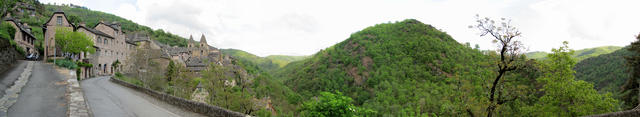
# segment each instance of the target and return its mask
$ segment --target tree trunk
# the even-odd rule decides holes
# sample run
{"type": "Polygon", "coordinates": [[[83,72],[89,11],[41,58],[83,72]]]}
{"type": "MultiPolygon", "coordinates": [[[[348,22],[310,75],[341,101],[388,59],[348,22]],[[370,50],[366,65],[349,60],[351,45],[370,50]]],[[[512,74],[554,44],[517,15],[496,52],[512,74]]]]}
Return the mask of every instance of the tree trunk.
{"type": "Polygon", "coordinates": [[[491,117],[493,116],[493,112],[495,109],[495,97],[494,99],[495,92],[497,85],[499,82],[499,81],[503,75],[506,71],[502,70],[502,67],[500,71],[499,69],[499,74],[494,81],[491,89],[490,96],[490,100],[489,98],[490,104],[488,108],[487,106],[487,110],[488,112],[487,117],[491,117]]]}

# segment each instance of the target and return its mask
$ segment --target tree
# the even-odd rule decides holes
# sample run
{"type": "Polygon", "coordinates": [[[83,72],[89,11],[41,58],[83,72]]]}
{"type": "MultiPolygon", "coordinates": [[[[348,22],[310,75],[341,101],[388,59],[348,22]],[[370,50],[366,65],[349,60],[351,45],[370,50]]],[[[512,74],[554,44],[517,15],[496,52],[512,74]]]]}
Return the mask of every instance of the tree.
{"type": "Polygon", "coordinates": [[[594,89],[592,84],[581,80],[575,80],[574,71],[573,69],[576,63],[575,59],[570,56],[573,55],[574,51],[568,48],[566,40],[563,46],[557,49],[552,49],[552,53],[547,55],[547,59],[544,60],[544,64],[542,64],[544,75],[536,80],[544,85],[542,89],[538,92],[545,92],[534,105],[526,107],[525,108],[527,115],[540,116],[580,116],[603,113],[615,111],[617,107],[617,100],[613,99],[610,93],[606,94],[600,94],[594,89]]]}
{"type": "Polygon", "coordinates": [[[640,33],[636,38],[637,40],[631,43],[631,45],[629,49],[628,47],[628,51],[632,52],[632,55],[630,56],[625,57],[628,66],[630,66],[631,76],[621,88],[622,88],[622,95],[623,93],[622,100],[629,103],[624,103],[629,107],[636,107],[633,109],[638,109],[640,106],[639,104],[640,100],[640,96],[638,96],[640,93],[640,81],[639,83],[640,75],[640,33]]]}
{"type": "MultiPolygon", "coordinates": [[[[12,0],[2,0],[2,2],[0,2],[0,18],[4,18],[5,15],[10,12],[13,6],[14,6],[16,1],[12,0]]],[[[0,24],[2,24],[4,21],[5,20],[0,20],[0,24]]]]}
{"type": "Polygon", "coordinates": [[[173,78],[174,79],[178,74],[178,70],[177,72],[175,64],[171,59],[167,67],[167,71],[165,75],[166,75],[168,83],[169,82],[171,82],[173,78]]]}
{"type": "Polygon", "coordinates": [[[69,14],[71,15],[68,15],[69,20],[68,18],[68,20],[75,25],[77,25],[82,22],[82,19],[79,17],[75,15],[69,14]]]}
{"type": "Polygon", "coordinates": [[[119,65],[120,65],[120,64],[119,60],[117,60],[111,64],[111,67],[115,70],[117,70],[119,65]]]}
{"type": "Polygon", "coordinates": [[[70,30],[72,29],[62,28],[57,28],[56,30],[55,39],[56,45],[64,52],[66,52],[74,54],[78,54],[82,52],[95,53],[95,48],[93,48],[93,41],[89,39],[86,34],[85,34],[81,32],[75,32],[70,30]]]}
{"type": "Polygon", "coordinates": [[[487,116],[489,117],[493,116],[493,113],[498,105],[505,103],[506,101],[513,100],[518,97],[514,97],[510,99],[502,99],[500,94],[496,99],[495,95],[497,86],[501,86],[500,81],[505,74],[510,71],[516,70],[518,66],[516,61],[520,56],[523,46],[520,41],[516,40],[521,34],[516,27],[512,26],[511,20],[506,20],[505,18],[501,18],[500,22],[497,22],[487,17],[483,19],[478,15],[476,15],[476,21],[478,24],[473,26],[469,26],[469,28],[477,28],[480,32],[480,37],[484,36],[489,35],[493,37],[492,41],[498,45],[498,50],[500,59],[497,64],[498,70],[497,69],[498,74],[493,81],[489,94],[489,105],[487,108],[487,116]]]}
{"type": "Polygon", "coordinates": [[[350,97],[344,96],[339,91],[335,94],[328,92],[320,92],[320,96],[316,98],[303,103],[301,107],[301,111],[303,116],[322,117],[348,117],[355,116],[360,114],[375,113],[370,110],[357,107],[352,104],[353,100],[350,97]]]}

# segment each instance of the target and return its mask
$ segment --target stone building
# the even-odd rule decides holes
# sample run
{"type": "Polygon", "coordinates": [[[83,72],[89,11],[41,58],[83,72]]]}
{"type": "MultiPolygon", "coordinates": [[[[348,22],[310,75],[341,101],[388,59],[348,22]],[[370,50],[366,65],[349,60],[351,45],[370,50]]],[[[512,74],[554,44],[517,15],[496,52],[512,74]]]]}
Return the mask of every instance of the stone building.
{"type": "Polygon", "coordinates": [[[132,41],[128,41],[125,34],[122,30],[120,24],[116,22],[108,23],[101,21],[92,28],[82,24],[76,27],[68,21],[64,12],[58,11],[53,14],[49,21],[44,25],[46,42],[45,43],[45,55],[48,57],[56,56],[55,54],[61,53],[58,48],[55,52],[55,28],[70,28],[77,32],[83,32],[93,41],[96,52],[94,54],[86,53],[81,53],[78,58],[81,62],[89,63],[93,65],[91,68],[81,68],[81,78],[93,77],[94,76],[113,75],[114,73],[129,70],[130,56],[133,51],[135,51],[136,44],[132,41]]]}
{"type": "Polygon", "coordinates": [[[14,40],[18,46],[22,48],[27,54],[32,53],[37,53],[37,51],[34,45],[35,37],[31,32],[31,30],[30,26],[26,23],[19,23],[21,22],[17,19],[15,19],[7,17],[6,19],[5,17],[5,21],[9,22],[14,28],[15,30],[14,40]]]}
{"type": "Polygon", "coordinates": [[[204,35],[202,35],[199,42],[195,41],[191,35],[188,41],[187,47],[181,47],[171,46],[160,44],[160,46],[165,53],[162,55],[186,67],[189,71],[198,73],[203,70],[205,70],[210,63],[213,63],[221,65],[226,64],[231,64],[231,59],[227,56],[223,56],[218,49],[209,45],[208,44],[204,35]]]}
{"type": "Polygon", "coordinates": [[[64,12],[60,11],[55,11],[57,12],[54,12],[51,18],[43,24],[44,42],[44,60],[46,60],[50,57],[61,56],[61,52],[59,48],[55,48],[55,39],[56,29],[59,28],[66,28],[70,30],[74,29],[74,25],[69,21],[68,22],[67,17],[64,12]]]}
{"type": "Polygon", "coordinates": [[[120,24],[116,22],[110,23],[105,23],[104,21],[100,21],[94,28],[89,28],[82,24],[75,31],[84,32],[94,43],[94,48],[97,50],[94,54],[80,55],[85,57],[83,61],[93,64],[93,67],[89,69],[85,68],[87,72],[82,72],[84,76],[91,77],[91,76],[112,75],[117,72],[127,71],[129,67],[125,67],[130,63],[130,55],[135,49],[136,44],[130,41],[127,41],[125,33],[120,29],[120,24]]]}

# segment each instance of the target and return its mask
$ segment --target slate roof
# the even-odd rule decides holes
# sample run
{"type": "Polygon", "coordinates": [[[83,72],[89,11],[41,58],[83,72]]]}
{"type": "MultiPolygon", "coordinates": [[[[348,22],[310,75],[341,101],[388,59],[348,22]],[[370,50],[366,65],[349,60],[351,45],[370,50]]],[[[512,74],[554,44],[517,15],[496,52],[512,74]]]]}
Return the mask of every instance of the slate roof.
{"type": "Polygon", "coordinates": [[[94,34],[102,36],[109,38],[114,39],[113,37],[105,33],[98,30],[92,29],[93,28],[89,28],[85,26],[83,26],[82,25],[78,27],[78,29],[83,28],[88,31],[94,34]]]}
{"type": "Polygon", "coordinates": [[[121,29],[116,28],[119,26],[117,25],[121,25],[119,23],[114,21],[114,22],[111,23],[99,22],[96,26],[100,24],[103,24],[115,30],[115,31],[119,31],[121,29]]]}
{"type": "Polygon", "coordinates": [[[6,18],[3,20],[13,22],[20,30],[20,31],[25,33],[32,38],[36,39],[35,38],[35,37],[31,32],[29,29],[31,29],[30,27],[22,25],[18,19],[10,18],[6,18]]]}
{"type": "MultiPolygon", "coordinates": [[[[43,25],[43,31],[46,31],[47,22],[48,23],[54,18],[53,15],[57,14],[61,14],[66,18],[64,19],[68,19],[66,21],[72,26],[70,27],[75,27],[75,25],[69,21],[67,16],[66,15],[62,10],[59,9],[55,11],[51,16],[43,25]]],[[[45,34],[47,33],[45,32],[44,32],[45,34]]]]}
{"type": "Polygon", "coordinates": [[[126,40],[129,41],[134,42],[132,43],[143,41],[150,41],[149,37],[145,34],[141,33],[133,33],[131,34],[126,34],[126,40]]]}
{"type": "Polygon", "coordinates": [[[206,67],[206,61],[203,61],[205,60],[197,57],[192,57],[188,59],[187,60],[185,63],[187,67],[206,67]]]}

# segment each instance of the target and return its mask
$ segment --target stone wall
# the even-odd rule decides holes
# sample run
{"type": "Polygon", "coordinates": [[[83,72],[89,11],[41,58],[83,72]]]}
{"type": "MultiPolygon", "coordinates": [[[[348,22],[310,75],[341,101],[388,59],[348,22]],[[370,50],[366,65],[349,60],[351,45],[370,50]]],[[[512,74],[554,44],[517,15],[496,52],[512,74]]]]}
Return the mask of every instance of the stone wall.
{"type": "Polygon", "coordinates": [[[3,38],[0,38],[0,73],[2,73],[4,72],[12,66],[12,64],[16,62],[16,60],[20,59],[22,56],[17,52],[13,46],[11,46],[8,40],[3,38]]]}
{"type": "Polygon", "coordinates": [[[156,98],[176,106],[182,108],[198,113],[204,114],[205,115],[215,117],[242,117],[249,116],[244,114],[225,109],[217,106],[209,105],[205,103],[197,102],[177,97],[173,96],[163,93],[151,90],[151,89],[140,87],[136,85],[131,84],[118,79],[112,78],[110,78],[110,81],[133,89],[139,91],[156,98]]]}
{"type": "Polygon", "coordinates": [[[640,110],[625,110],[627,111],[623,111],[608,113],[596,115],[584,116],[587,117],[640,117],[640,110]]]}

